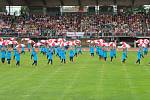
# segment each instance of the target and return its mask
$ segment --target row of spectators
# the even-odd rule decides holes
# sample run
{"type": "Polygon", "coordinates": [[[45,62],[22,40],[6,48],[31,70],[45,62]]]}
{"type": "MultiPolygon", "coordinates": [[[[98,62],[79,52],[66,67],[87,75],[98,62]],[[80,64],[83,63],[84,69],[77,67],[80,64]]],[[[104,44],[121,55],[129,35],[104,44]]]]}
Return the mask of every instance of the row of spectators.
{"type": "Polygon", "coordinates": [[[36,16],[34,15],[30,16],[26,16],[22,17],[22,16],[17,17],[15,16],[1,15],[0,18],[0,34],[17,34],[22,35],[22,34],[26,35],[45,36],[64,36],[67,31],[70,32],[78,32],[93,33],[97,33],[98,35],[107,36],[105,35],[109,36],[113,35],[114,36],[134,36],[138,35],[142,36],[145,35],[149,35],[150,37],[150,15],[148,14],[142,14],[122,15],[91,15],[73,14],[67,14],[69,15],[57,16],[36,16]]]}

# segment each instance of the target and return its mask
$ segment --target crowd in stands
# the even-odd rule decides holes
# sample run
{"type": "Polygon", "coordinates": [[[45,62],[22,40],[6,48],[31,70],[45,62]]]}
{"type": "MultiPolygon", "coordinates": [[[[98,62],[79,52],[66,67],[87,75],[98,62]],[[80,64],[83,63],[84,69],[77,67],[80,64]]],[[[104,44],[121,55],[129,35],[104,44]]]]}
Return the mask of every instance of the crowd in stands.
{"type": "Polygon", "coordinates": [[[0,34],[11,35],[11,34],[16,35],[18,36],[23,34],[28,36],[32,35],[37,36],[65,36],[67,31],[68,32],[83,32],[87,33],[85,35],[89,34],[94,33],[98,34],[98,36],[144,36],[150,36],[150,15],[148,14],[140,14],[122,15],[118,15],[120,14],[114,15],[106,15],[108,14],[101,15],[97,15],[95,14],[91,15],[71,14],[67,14],[69,15],[57,16],[34,16],[36,15],[28,16],[19,16],[1,15],[0,18],[0,34]]]}

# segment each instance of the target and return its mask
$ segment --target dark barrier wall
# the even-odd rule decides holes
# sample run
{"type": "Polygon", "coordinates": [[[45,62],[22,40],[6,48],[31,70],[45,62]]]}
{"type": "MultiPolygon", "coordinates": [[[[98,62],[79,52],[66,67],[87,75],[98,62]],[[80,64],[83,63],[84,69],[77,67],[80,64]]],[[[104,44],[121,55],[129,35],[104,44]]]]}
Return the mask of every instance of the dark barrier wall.
{"type": "Polygon", "coordinates": [[[60,7],[48,7],[47,10],[47,14],[52,16],[59,15],[61,14],[60,9],[60,7]]]}

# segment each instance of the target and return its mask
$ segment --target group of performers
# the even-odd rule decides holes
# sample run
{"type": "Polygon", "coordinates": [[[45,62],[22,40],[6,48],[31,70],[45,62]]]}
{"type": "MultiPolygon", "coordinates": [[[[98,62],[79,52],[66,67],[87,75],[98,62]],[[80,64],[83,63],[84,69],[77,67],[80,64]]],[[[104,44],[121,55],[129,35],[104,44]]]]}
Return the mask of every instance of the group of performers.
{"type": "MultiPolygon", "coordinates": [[[[51,46],[53,45],[38,45],[38,46],[34,44],[34,45],[31,43],[27,43],[27,51],[24,44],[17,45],[13,44],[9,45],[0,45],[1,55],[1,61],[4,65],[6,59],[7,61],[7,63],[10,64],[13,56],[13,59],[16,60],[16,66],[20,66],[20,55],[25,54],[26,51],[30,52],[31,56],[31,60],[33,60],[32,66],[33,65],[37,66],[38,62],[38,55],[37,53],[39,52],[44,55],[47,59],[47,64],[53,64],[53,57],[54,55],[58,57],[59,58],[61,63],[66,63],[66,56],[67,50],[69,53],[69,58],[71,62],[74,62],[74,57],[76,57],[80,54],[82,54],[82,49],[81,44],[80,42],[73,45],[61,45],[59,42],[59,45],[51,46]]],[[[116,49],[117,47],[115,42],[106,43],[100,40],[96,40],[98,41],[92,41],[88,42],[89,44],[89,51],[91,56],[94,57],[95,52],[99,57],[99,59],[104,59],[104,61],[107,61],[108,55],[107,53],[109,52],[110,58],[111,63],[115,57],[116,59],[116,53],[117,53],[116,49]]],[[[139,63],[140,65],[141,59],[142,57],[143,59],[145,54],[146,56],[148,53],[148,48],[147,46],[143,41],[141,45],[141,43],[138,44],[139,48],[137,52],[137,59],[136,63],[139,63]]],[[[121,42],[122,46],[119,47],[122,48],[122,63],[125,63],[128,56],[127,51],[128,53],[128,48],[130,48],[130,45],[124,42],[121,42]]]]}

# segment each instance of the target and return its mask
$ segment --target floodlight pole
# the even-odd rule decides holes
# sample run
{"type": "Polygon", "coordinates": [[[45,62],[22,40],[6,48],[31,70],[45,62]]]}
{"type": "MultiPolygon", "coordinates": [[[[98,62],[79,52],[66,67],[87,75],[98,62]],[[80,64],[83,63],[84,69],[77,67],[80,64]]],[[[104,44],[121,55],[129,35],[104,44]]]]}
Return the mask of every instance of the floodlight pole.
{"type": "Polygon", "coordinates": [[[10,5],[12,5],[12,2],[10,0],[6,0],[8,4],[9,12],[9,16],[10,14],[10,5]]]}
{"type": "Polygon", "coordinates": [[[99,14],[99,6],[97,6],[99,5],[95,6],[95,13],[98,14],[99,14]]]}
{"type": "Polygon", "coordinates": [[[136,40],[134,40],[134,48],[136,48],[136,40]]]}
{"type": "Polygon", "coordinates": [[[10,16],[10,5],[8,6],[9,8],[9,12],[8,13],[10,16]]]}
{"type": "Polygon", "coordinates": [[[98,14],[99,14],[99,9],[98,11],[99,7],[99,3],[98,0],[95,0],[95,5],[96,3],[95,9],[95,13],[98,14]]]}
{"type": "Polygon", "coordinates": [[[60,13],[62,17],[63,14],[63,6],[61,4],[60,9],[60,13]]]}
{"type": "Polygon", "coordinates": [[[62,17],[63,11],[64,1],[63,0],[59,0],[60,2],[60,13],[62,17]]]}
{"type": "Polygon", "coordinates": [[[47,7],[43,7],[43,14],[46,15],[47,13],[47,7]]]}

